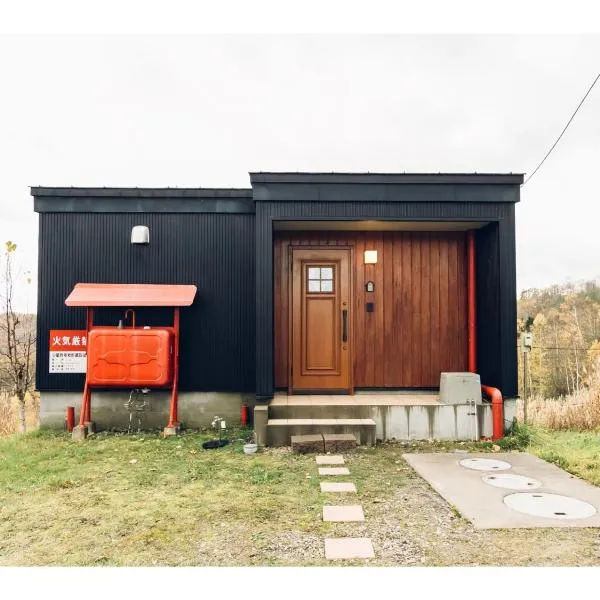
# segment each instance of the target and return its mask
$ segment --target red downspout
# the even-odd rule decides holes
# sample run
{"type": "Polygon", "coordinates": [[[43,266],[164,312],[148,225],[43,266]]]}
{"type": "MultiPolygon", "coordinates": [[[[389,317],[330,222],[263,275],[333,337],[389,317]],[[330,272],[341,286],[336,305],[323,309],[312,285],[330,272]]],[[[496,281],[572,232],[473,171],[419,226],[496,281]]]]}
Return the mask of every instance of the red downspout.
{"type": "Polygon", "coordinates": [[[504,437],[503,426],[503,400],[502,395],[499,389],[490,386],[482,385],[481,387],[483,392],[491,398],[492,406],[492,412],[493,428],[492,439],[496,440],[504,437]]]}
{"type": "Polygon", "coordinates": [[[471,230],[467,234],[468,256],[468,368],[469,372],[475,373],[477,369],[476,362],[476,296],[475,261],[475,232],[471,230]]]}
{"type": "MultiPolygon", "coordinates": [[[[468,298],[468,370],[473,373],[477,372],[476,357],[476,287],[475,264],[475,232],[472,230],[467,232],[467,243],[468,259],[467,263],[468,273],[468,288],[467,292],[468,298]]],[[[491,398],[492,406],[492,439],[495,440],[502,438],[504,434],[503,421],[503,399],[500,390],[483,384],[481,388],[483,392],[491,398]]]]}
{"type": "Polygon", "coordinates": [[[179,307],[174,307],[174,371],[172,392],[170,408],[170,412],[168,428],[177,428],[179,424],[178,421],[178,381],[179,359],[179,344],[180,322],[180,312],[179,307]]]}

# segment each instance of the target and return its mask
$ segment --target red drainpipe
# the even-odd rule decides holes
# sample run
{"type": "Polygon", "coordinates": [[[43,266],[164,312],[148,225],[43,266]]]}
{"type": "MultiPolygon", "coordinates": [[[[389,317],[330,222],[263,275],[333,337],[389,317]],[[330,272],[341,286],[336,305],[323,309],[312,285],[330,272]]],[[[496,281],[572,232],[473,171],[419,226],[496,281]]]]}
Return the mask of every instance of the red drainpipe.
{"type": "Polygon", "coordinates": [[[471,230],[467,234],[468,262],[468,356],[468,368],[469,372],[476,373],[476,296],[475,261],[475,232],[471,230]]]}
{"type": "Polygon", "coordinates": [[[504,437],[503,428],[503,400],[502,395],[499,389],[490,386],[482,385],[481,387],[483,392],[491,398],[492,406],[492,412],[493,428],[492,439],[496,440],[504,437]]]}
{"type": "MultiPolygon", "coordinates": [[[[467,292],[468,300],[468,370],[473,373],[477,372],[476,357],[476,287],[475,264],[475,232],[472,230],[467,232],[467,245],[468,259],[467,263],[468,277],[468,288],[467,292]]],[[[503,400],[502,395],[499,389],[482,384],[481,388],[484,393],[491,398],[492,404],[492,418],[493,422],[492,435],[492,439],[495,440],[502,438],[504,434],[503,427],[503,400]]]]}

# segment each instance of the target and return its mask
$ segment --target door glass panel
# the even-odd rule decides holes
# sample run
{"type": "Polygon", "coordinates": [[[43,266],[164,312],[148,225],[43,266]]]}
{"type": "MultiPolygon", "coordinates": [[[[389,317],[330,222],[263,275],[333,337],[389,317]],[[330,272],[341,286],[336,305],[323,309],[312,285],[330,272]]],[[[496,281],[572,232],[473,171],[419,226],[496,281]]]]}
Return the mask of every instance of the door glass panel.
{"type": "Polygon", "coordinates": [[[321,291],[320,286],[320,281],[318,280],[309,280],[308,283],[308,291],[311,292],[319,292],[321,291]]]}
{"type": "Polygon", "coordinates": [[[334,293],[334,267],[307,267],[308,281],[308,293],[334,293]]]}

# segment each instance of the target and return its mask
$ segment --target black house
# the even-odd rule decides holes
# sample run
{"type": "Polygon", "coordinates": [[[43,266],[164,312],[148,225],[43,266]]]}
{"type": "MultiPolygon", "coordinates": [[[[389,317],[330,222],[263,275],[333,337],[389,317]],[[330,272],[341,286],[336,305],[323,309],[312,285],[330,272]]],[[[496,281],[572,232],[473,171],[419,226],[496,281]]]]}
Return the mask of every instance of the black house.
{"type": "MultiPolygon", "coordinates": [[[[271,443],[281,443],[292,433],[332,427],[332,431],[350,430],[361,423],[342,423],[343,419],[373,421],[377,437],[465,437],[460,424],[449,429],[444,424],[460,403],[448,406],[440,392],[440,374],[477,372],[481,384],[501,390],[507,421],[517,395],[515,212],[523,176],[513,174],[250,173],[250,189],[32,188],[35,211],[39,213],[39,254],[37,387],[41,393],[41,425],[63,428],[66,406],[80,406],[85,380],[85,354],[74,352],[78,360],[55,356],[62,332],[86,330],[86,310],[65,306],[65,300],[77,283],[150,284],[193,284],[198,289],[192,306],[181,309],[179,368],[179,414],[181,423],[192,427],[209,423],[215,414],[237,423],[242,403],[259,407],[260,419],[269,418],[271,443]],[[132,243],[132,228],[147,227],[148,243],[132,243]]],[[[93,389],[92,394],[93,419],[99,427],[127,425],[129,389],[93,389]]],[[[168,409],[167,391],[154,390],[143,417],[145,426],[163,426],[168,409]]],[[[137,326],[154,327],[171,323],[171,311],[164,306],[137,307],[137,326]]],[[[129,306],[97,308],[95,325],[116,326],[129,306]]],[[[478,436],[491,434],[491,414],[485,393],[478,415],[478,436]]]]}

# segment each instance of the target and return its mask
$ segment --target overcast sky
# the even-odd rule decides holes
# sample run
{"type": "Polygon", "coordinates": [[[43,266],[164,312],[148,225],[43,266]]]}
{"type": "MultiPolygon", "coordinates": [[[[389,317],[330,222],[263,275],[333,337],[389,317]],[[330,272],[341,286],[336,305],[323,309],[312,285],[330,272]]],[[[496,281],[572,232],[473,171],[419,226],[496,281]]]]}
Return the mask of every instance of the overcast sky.
{"type": "MultiPolygon", "coordinates": [[[[216,35],[187,37],[0,37],[0,241],[11,239],[19,244],[19,263],[37,274],[37,220],[28,186],[118,186],[249,187],[248,171],[495,172],[531,172],[555,140],[600,69],[600,35],[574,36],[408,36],[231,36],[216,35]]],[[[599,197],[597,179],[600,163],[600,83],[597,84],[556,149],[533,179],[523,187],[517,211],[518,290],[600,275],[599,197]]],[[[28,290],[30,310],[35,304],[35,282],[28,290]]]]}

